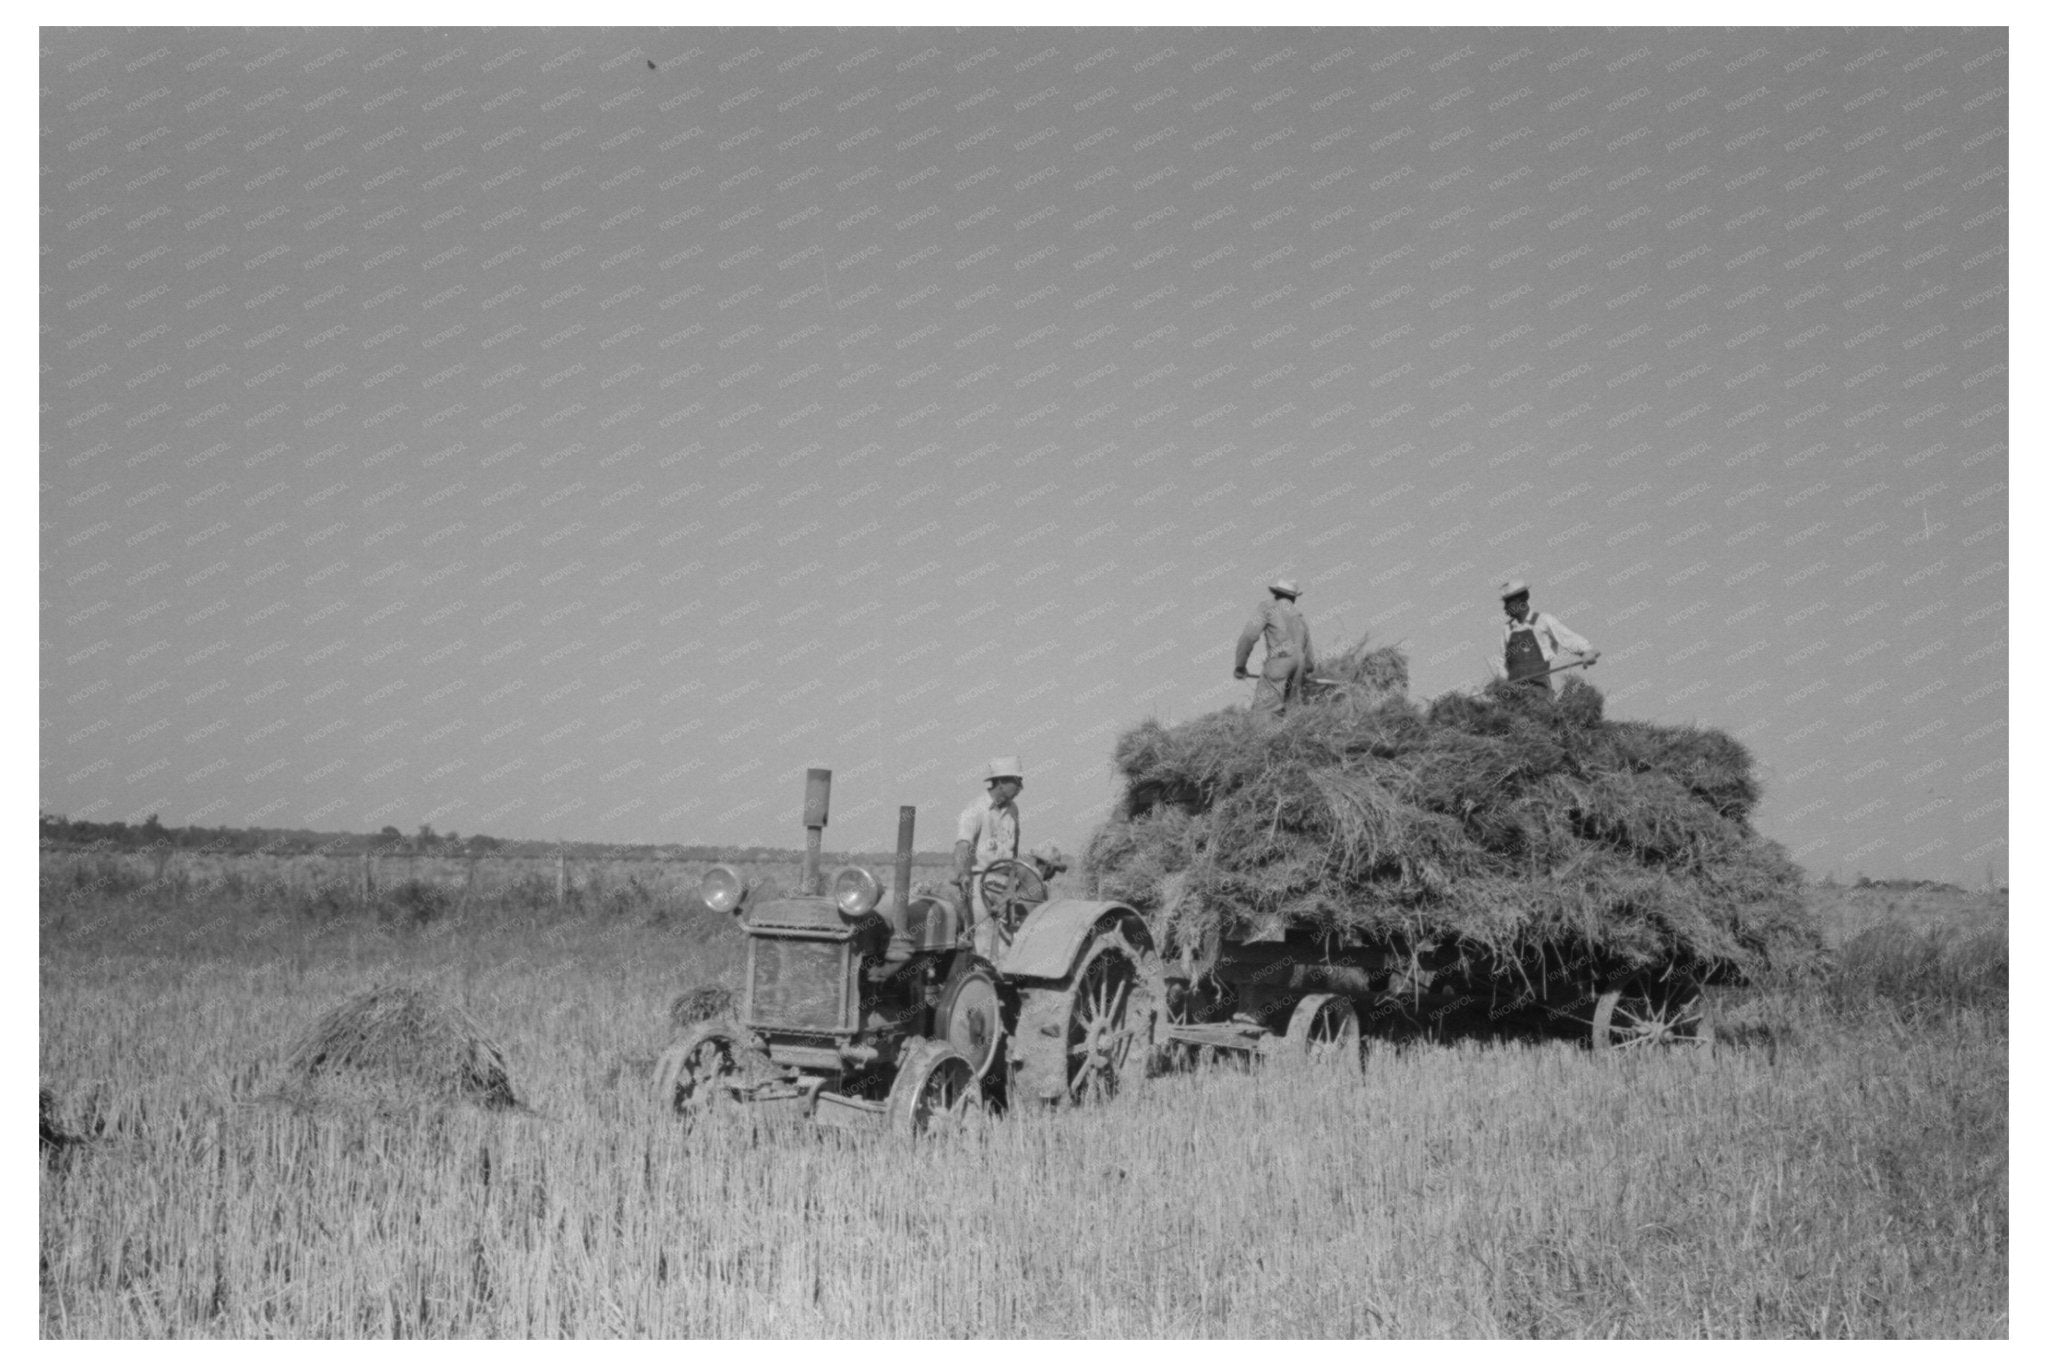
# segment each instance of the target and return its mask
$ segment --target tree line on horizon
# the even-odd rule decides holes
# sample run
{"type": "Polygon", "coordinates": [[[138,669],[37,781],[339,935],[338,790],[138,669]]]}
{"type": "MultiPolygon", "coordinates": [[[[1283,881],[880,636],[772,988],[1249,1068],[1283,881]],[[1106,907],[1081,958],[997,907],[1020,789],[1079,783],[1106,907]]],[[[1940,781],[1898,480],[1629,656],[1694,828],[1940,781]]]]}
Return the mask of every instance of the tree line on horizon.
{"type": "MultiPolygon", "coordinates": [[[[773,846],[642,845],[503,839],[483,834],[440,833],[424,822],[410,836],[390,824],[373,834],[256,827],[164,826],[155,812],[142,822],[73,820],[63,814],[39,813],[39,837],[43,848],[149,851],[158,849],[219,854],[342,855],[549,857],[560,855],[584,859],[625,856],[693,861],[793,861],[801,858],[800,850],[773,846]]],[[[895,857],[890,851],[825,854],[826,862],[889,862],[895,857]]],[[[950,863],[950,852],[920,852],[915,859],[919,865],[950,863]]]]}

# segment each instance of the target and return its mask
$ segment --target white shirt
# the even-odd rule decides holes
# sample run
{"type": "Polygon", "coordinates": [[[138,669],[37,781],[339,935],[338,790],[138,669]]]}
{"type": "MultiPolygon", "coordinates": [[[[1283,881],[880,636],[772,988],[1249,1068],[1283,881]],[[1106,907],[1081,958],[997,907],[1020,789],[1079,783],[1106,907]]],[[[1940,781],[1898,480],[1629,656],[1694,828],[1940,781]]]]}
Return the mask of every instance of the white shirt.
{"type": "Polygon", "coordinates": [[[974,850],[974,871],[982,870],[999,860],[1016,859],[1019,854],[1021,831],[1020,814],[1014,801],[1002,809],[995,807],[991,794],[984,792],[960,814],[955,838],[972,843],[974,850]]]}

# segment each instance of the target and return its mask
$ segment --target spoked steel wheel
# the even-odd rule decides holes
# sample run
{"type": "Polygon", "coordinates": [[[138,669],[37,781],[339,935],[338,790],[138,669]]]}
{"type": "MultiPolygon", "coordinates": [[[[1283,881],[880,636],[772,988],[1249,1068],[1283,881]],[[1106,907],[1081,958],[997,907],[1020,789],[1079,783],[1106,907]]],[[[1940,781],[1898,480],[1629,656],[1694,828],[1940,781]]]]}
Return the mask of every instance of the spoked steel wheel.
{"type": "Polygon", "coordinates": [[[1672,1045],[1698,1047],[1711,1046],[1714,1037],[1700,984],[1691,976],[1677,975],[1660,980],[1645,972],[1599,992],[1595,1003],[1591,1023],[1591,1042],[1595,1051],[1640,1049],[1672,1045]]]}
{"type": "Polygon", "coordinates": [[[952,1132],[964,1127],[983,1107],[982,1086],[969,1061],[945,1043],[931,1039],[917,1039],[907,1046],[886,1104],[887,1121],[892,1131],[905,1135],[952,1132]]]}
{"type": "Polygon", "coordinates": [[[661,1055],[655,1067],[652,1095],[662,1113],[681,1115],[701,1114],[728,1101],[732,1084],[745,1078],[748,1065],[762,1055],[758,1044],[749,1034],[728,1022],[712,1021],[697,1025],[661,1055]]]}
{"type": "Polygon", "coordinates": [[[1304,997],[1294,1008],[1286,1034],[1287,1052],[1316,1065],[1355,1068],[1362,1067],[1361,1030],[1355,1007],[1349,998],[1339,994],[1319,993],[1304,997]]]}
{"type": "Polygon", "coordinates": [[[1156,1036],[1158,1004],[1156,955],[1135,945],[1120,928],[1098,929],[1085,945],[1074,970],[1056,986],[1025,988],[1012,1052],[1017,1085],[1012,1094],[1055,1104],[1087,1103],[1108,1097],[1124,1082],[1142,1076],[1151,1059],[1156,1036]]]}

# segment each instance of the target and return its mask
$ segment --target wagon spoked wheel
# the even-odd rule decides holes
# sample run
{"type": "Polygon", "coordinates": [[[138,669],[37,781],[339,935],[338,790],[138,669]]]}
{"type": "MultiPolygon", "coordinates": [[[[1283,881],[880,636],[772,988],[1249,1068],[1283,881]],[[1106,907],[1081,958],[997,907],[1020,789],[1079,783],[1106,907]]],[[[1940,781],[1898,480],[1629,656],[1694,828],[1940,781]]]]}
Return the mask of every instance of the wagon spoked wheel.
{"type": "Polygon", "coordinates": [[[979,875],[982,900],[989,913],[1008,933],[1013,934],[1032,910],[1046,901],[1049,894],[1043,877],[1031,865],[1019,860],[997,860],[979,875]]]}
{"type": "Polygon", "coordinates": [[[1025,1094],[1053,1104],[1077,1104],[1105,1099],[1126,1081],[1141,1077],[1151,1062],[1157,1031],[1158,993],[1156,956],[1135,946],[1120,929],[1098,930],[1085,945],[1074,970],[1056,986],[1025,989],[1013,1048],[1013,1063],[1025,1094]]]}
{"type": "Polygon", "coordinates": [[[731,1086],[745,1077],[747,1064],[760,1050],[752,1038],[732,1024],[714,1021],[698,1024],[661,1055],[655,1067],[652,1095],[658,1108],[665,1114],[694,1115],[713,1110],[730,1099],[731,1086]]]}
{"type": "Polygon", "coordinates": [[[1302,998],[1292,1013],[1286,1035],[1288,1052],[1314,1065],[1362,1068],[1361,1027],[1354,1005],[1348,997],[1331,993],[1318,993],[1302,998]]]}
{"type": "Polygon", "coordinates": [[[1645,972],[1599,992],[1592,1017],[1592,1046],[1596,1051],[1641,1049],[1673,1045],[1699,1047],[1711,1046],[1715,1034],[1706,1012],[1704,995],[1696,979],[1682,975],[1660,981],[1645,972]]]}
{"type": "Polygon", "coordinates": [[[966,1126],[983,1108],[982,1086],[969,1061],[948,1045],[930,1038],[913,1041],[906,1049],[886,1103],[887,1121],[892,1131],[906,1136],[955,1132],[966,1126]]]}

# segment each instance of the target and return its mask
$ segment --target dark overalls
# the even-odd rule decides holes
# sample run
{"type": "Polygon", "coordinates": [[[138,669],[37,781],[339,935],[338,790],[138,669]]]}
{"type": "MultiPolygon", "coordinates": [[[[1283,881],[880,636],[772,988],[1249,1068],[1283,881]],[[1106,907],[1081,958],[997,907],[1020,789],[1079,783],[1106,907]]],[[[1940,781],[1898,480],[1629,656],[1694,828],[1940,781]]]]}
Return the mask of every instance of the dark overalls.
{"type": "Polygon", "coordinates": [[[1536,638],[1533,615],[1528,619],[1512,626],[1505,645],[1505,664],[1509,681],[1549,692],[1552,686],[1548,672],[1550,667],[1536,638]]]}

